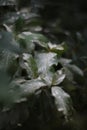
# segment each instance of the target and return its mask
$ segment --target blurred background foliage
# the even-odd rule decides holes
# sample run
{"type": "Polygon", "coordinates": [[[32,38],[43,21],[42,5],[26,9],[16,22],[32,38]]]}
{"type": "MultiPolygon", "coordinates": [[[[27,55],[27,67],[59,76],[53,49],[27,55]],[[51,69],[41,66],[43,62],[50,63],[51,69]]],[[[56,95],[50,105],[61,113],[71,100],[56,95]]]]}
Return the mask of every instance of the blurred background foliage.
{"type": "Polygon", "coordinates": [[[3,2],[7,0],[5,0],[1,0],[0,9],[1,14],[0,21],[1,21],[9,25],[13,25],[16,20],[15,27],[15,29],[17,29],[21,31],[24,30],[29,30],[43,33],[44,34],[49,38],[51,39],[51,41],[55,43],[66,42],[70,51],[71,52],[67,54],[68,50],[65,55],[69,58],[71,58],[72,57],[75,63],[85,70],[86,70],[87,57],[86,59],[87,52],[85,48],[87,47],[87,43],[86,45],[87,39],[87,2],[84,0],[71,0],[73,1],[65,0],[66,1],[62,0],[63,1],[57,0],[53,0],[55,1],[49,0],[8,0],[7,1],[7,3],[3,2]]]}
{"type": "MultiPolygon", "coordinates": [[[[61,121],[59,122],[60,126],[59,130],[60,129],[65,129],[69,130],[73,129],[80,130],[87,130],[87,124],[86,126],[87,118],[87,66],[87,2],[84,0],[70,0],[72,1],[66,0],[0,0],[0,30],[4,30],[13,31],[15,35],[15,38],[17,38],[16,35],[17,35],[24,31],[30,31],[34,33],[38,33],[43,34],[54,44],[59,44],[63,42],[65,43],[64,46],[66,48],[62,56],[64,58],[72,59],[72,62],[81,68],[84,74],[84,77],[80,76],[76,73],[77,69],[76,68],[72,69],[72,65],[67,67],[74,72],[74,81],[76,81],[74,84],[76,86],[75,90],[73,87],[73,82],[71,85],[71,82],[67,84],[67,78],[62,84],[61,82],[61,86],[64,86],[64,90],[70,94],[73,101],[73,105],[76,111],[75,119],[76,121],[76,128],[72,128],[72,126],[66,125],[62,125],[63,128],[61,128],[61,121]],[[71,86],[71,88],[68,87],[71,86]],[[11,30],[8,29],[10,28],[11,30]]],[[[33,102],[32,105],[28,106],[31,112],[30,115],[31,119],[27,119],[29,114],[27,108],[28,103],[32,101],[33,100],[29,99],[29,102],[23,103],[13,108],[13,110],[4,114],[7,114],[6,119],[8,120],[8,113],[10,113],[9,121],[6,121],[5,123],[10,122],[13,123],[13,128],[18,121],[14,121],[14,120],[11,122],[12,116],[16,114],[15,113],[15,109],[19,108],[23,110],[19,111],[17,111],[19,116],[14,118],[18,120],[19,117],[20,117],[19,121],[21,122],[25,120],[25,122],[22,128],[20,123],[19,123],[17,128],[14,129],[27,129],[27,127],[31,129],[37,129],[30,125],[33,121],[31,120],[35,119],[34,122],[38,129],[42,129],[42,125],[44,129],[51,130],[57,129],[57,126],[54,124],[57,124],[54,115],[56,113],[56,109],[54,112],[52,116],[50,116],[51,121],[47,118],[46,118],[46,122],[44,119],[40,121],[40,119],[44,118],[44,112],[49,106],[47,104],[49,101],[48,94],[52,101],[52,98],[48,90],[47,93],[44,89],[43,91],[38,97],[34,97],[35,95],[31,97],[34,101],[34,105],[36,106],[32,111],[33,102]],[[39,106],[39,113],[36,112],[37,105],[39,106]],[[46,104],[41,103],[45,100],[47,100],[46,104]],[[52,124],[51,128],[49,129],[49,128],[48,124],[52,124]],[[42,105],[47,105],[43,108],[42,105]],[[36,115],[32,112],[35,111],[36,115]],[[43,110],[43,113],[41,113],[41,110],[43,110]],[[39,117],[36,116],[39,114],[39,117]],[[45,127],[44,124],[45,124],[47,125],[45,127]]],[[[13,53],[13,57],[16,58],[17,65],[15,65],[17,69],[18,64],[17,59],[18,58],[13,53]]],[[[22,53],[20,52],[15,47],[14,53],[17,51],[17,53],[22,53]]],[[[26,36],[26,42],[29,40],[26,36]]],[[[14,69],[11,74],[15,73],[14,69]]],[[[46,117],[49,113],[49,112],[46,113],[46,117]]],[[[16,40],[22,40],[20,39],[22,38],[18,39],[16,40]]],[[[8,128],[10,127],[6,128],[4,129],[10,129],[8,128]]],[[[4,119],[3,120],[2,122],[4,122],[4,119]]],[[[1,124],[3,124],[4,127],[4,123],[1,124]]],[[[41,40],[42,42],[42,37],[41,40]]]]}

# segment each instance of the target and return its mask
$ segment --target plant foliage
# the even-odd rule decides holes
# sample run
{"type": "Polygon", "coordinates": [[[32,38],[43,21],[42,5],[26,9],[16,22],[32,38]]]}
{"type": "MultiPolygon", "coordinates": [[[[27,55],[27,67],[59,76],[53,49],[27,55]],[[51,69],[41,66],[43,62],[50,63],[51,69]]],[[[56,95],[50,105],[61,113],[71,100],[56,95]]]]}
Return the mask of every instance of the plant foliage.
{"type": "MultiPolygon", "coordinates": [[[[25,129],[27,128],[33,130],[33,129],[44,130],[68,129],[72,129],[76,130],[75,125],[76,125],[74,121],[75,115],[75,111],[77,111],[86,105],[87,105],[86,100],[86,94],[87,90],[84,86],[82,89],[81,85],[85,85],[86,83],[83,70],[81,70],[75,63],[74,65],[73,59],[76,61],[77,58],[73,48],[71,53],[70,51],[71,57],[66,55],[70,50],[71,45],[67,46],[66,41],[69,42],[71,36],[59,27],[58,21],[56,21],[55,26],[49,25],[53,23],[50,23],[47,19],[47,23],[45,23],[46,18],[42,21],[38,14],[38,9],[44,10],[45,3],[41,7],[41,3],[37,4],[37,2],[35,5],[40,5],[33,8],[36,9],[36,14],[33,16],[30,12],[31,18],[26,12],[14,12],[16,13],[11,15],[14,17],[13,20],[9,17],[11,12],[9,11],[8,18],[2,20],[2,24],[0,27],[0,130],[4,130],[10,129],[8,130],[17,129],[25,129]],[[65,40],[65,42],[61,43],[61,37],[59,42],[56,35],[57,33],[61,35],[66,36],[68,40],[65,40]],[[49,27],[47,28],[43,27],[43,23],[49,27]],[[72,124],[74,127],[72,128],[72,124]]],[[[11,1],[9,5],[3,4],[3,1],[1,1],[1,5],[5,10],[5,6],[9,7],[10,5],[12,8],[11,1]]],[[[76,39],[81,42],[81,38],[78,33],[76,39]]],[[[31,6],[33,2],[36,1],[31,1],[31,6]]],[[[44,18],[44,14],[42,12],[43,16],[44,18]]],[[[49,1],[48,4],[49,6],[49,1]]],[[[84,58],[83,59],[85,62],[84,58]]]]}

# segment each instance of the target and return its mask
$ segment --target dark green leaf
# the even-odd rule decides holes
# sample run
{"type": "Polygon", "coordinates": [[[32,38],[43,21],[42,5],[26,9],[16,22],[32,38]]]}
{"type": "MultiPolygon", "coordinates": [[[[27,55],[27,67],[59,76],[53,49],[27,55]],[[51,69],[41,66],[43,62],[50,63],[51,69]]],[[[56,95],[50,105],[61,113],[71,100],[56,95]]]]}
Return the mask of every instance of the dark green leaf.
{"type": "Polygon", "coordinates": [[[64,66],[72,62],[72,60],[71,59],[61,58],[60,57],[59,62],[64,66]]]}
{"type": "Polygon", "coordinates": [[[32,40],[33,40],[33,36],[31,39],[31,34],[33,33],[29,32],[26,32],[28,33],[20,34],[19,33],[18,37],[20,43],[20,47],[24,50],[22,51],[29,52],[30,53],[34,51],[35,46],[32,40]]]}
{"type": "Polygon", "coordinates": [[[20,49],[18,43],[14,40],[13,35],[12,33],[4,31],[0,31],[0,51],[6,50],[11,52],[18,53],[16,54],[20,53],[20,49]]]}
{"type": "Polygon", "coordinates": [[[81,76],[83,76],[84,75],[82,70],[78,67],[75,65],[69,65],[69,63],[67,67],[71,70],[69,71],[71,71],[81,76]]]}
{"type": "Polygon", "coordinates": [[[18,55],[9,51],[5,50],[3,50],[0,55],[0,70],[2,70],[9,74],[9,76],[13,76],[17,70],[18,66],[18,62],[17,61],[18,55]]]}
{"type": "MultiPolygon", "coordinates": [[[[23,40],[21,41],[22,43],[21,44],[25,43],[26,49],[30,51],[31,51],[35,48],[34,47],[38,45],[39,46],[47,49],[48,45],[47,44],[48,40],[44,35],[36,33],[26,32],[21,33],[23,34],[18,35],[19,39],[23,40]]],[[[23,46],[23,45],[22,44],[22,46],[23,46]]]]}

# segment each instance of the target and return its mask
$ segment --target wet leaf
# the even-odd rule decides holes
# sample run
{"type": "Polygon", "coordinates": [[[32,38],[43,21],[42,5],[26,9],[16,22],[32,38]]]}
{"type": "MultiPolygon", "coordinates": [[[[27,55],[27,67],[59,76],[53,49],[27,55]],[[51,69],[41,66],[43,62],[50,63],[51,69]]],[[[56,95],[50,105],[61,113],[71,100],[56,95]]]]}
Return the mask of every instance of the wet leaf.
{"type": "Polygon", "coordinates": [[[57,109],[60,113],[61,111],[67,120],[68,115],[69,117],[72,112],[72,106],[70,97],[67,93],[63,91],[64,90],[59,87],[55,86],[56,87],[52,87],[51,92],[52,90],[52,95],[53,95],[55,99],[55,103],[57,107],[57,109]]]}
{"type": "Polygon", "coordinates": [[[23,68],[25,68],[27,72],[31,79],[32,78],[36,78],[38,75],[38,68],[36,62],[32,56],[32,55],[25,53],[23,53],[23,61],[21,61],[23,68]]]}
{"type": "Polygon", "coordinates": [[[50,49],[51,50],[64,50],[64,47],[63,49],[62,45],[53,44],[49,42],[48,45],[48,46],[50,49]]]}
{"type": "Polygon", "coordinates": [[[60,71],[58,71],[53,75],[52,84],[53,85],[58,85],[63,82],[66,76],[65,73],[64,75],[61,69],[60,71]]]}
{"type": "Polygon", "coordinates": [[[49,42],[48,45],[49,50],[52,52],[54,52],[58,54],[62,54],[62,53],[64,50],[63,46],[60,44],[61,45],[53,44],[49,42]]]}
{"type": "Polygon", "coordinates": [[[51,66],[55,64],[56,66],[58,63],[57,55],[58,54],[49,52],[47,53],[37,53],[35,59],[36,57],[36,61],[38,68],[38,72],[43,74],[47,73],[50,69],[51,66]]]}
{"type": "Polygon", "coordinates": [[[61,72],[58,72],[54,73],[50,72],[50,71],[40,76],[44,83],[48,85],[47,86],[51,87],[52,86],[58,85],[63,82],[65,78],[65,74],[62,73],[62,69],[61,72]]]}
{"type": "Polygon", "coordinates": [[[47,85],[39,78],[35,79],[34,79],[27,81],[19,86],[21,86],[22,93],[23,91],[22,95],[24,95],[28,96],[32,94],[36,94],[34,93],[41,88],[45,87],[47,85]]]}

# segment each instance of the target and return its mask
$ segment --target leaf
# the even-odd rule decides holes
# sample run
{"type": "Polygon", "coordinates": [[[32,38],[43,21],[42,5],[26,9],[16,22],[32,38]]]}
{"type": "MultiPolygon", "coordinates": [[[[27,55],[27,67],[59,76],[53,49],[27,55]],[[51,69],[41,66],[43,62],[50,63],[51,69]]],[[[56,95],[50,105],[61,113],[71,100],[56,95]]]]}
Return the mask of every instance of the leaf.
{"type": "Polygon", "coordinates": [[[39,78],[35,79],[34,79],[27,81],[24,83],[20,85],[22,91],[22,95],[28,96],[32,94],[36,94],[34,93],[41,88],[45,87],[47,85],[39,78]]]}
{"type": "Polygon", "coordinates": [[[38,53],[36,56],[36,62],[38,67],[38,71],[42,80],[48,85],[46,86],[59,85],[62,81],[63,83],[63,81],[65,77],[65,73],[64,75],[62,70],[61,70],[57,72],[55,72],[50,69],[53,65],[57,65],[58,63],[57,54],[55,53],[48,52],[50,53],[38,53]]]}
{"type": "Polygon", "coordinates": [[[50,49],[51,50],[64,50],[64,47],[63,49],[62,45],[53,44],[49,42],[48,45],[48,46],[50,49]]]}
{"type": "Polygon", "coordinates": [[[43,34],[37,33],[25,32],[21,33],[26,36],[29,36],[31,41],[34,40],[44,43],[47,43],[48,41],[48,40],[43,34]]]}
{"type": "Polygon", "coordinates": [[[78,67],[75,65],[70,65],[68,64],[67,66],[70,70],[71,71],[81,76],[83,76],[84,75],[82,70],[78,67]]]}
{"type": "Polygon", "coordinates": [[[52,83],[52,85],[58,85],[63,82],[66,76],[67,75],[63,74],[62,70],[57,71],[53,76],[52,83]]]}
{"type": "Polygon", "coordinates": [[[18,55],[14,53],[4,50],[0,53],[0,70],[1,70],[5,71],[8,75],[13,77],[13,76],[17,70],[18,66],[18,62],[17,61],[18,55]]]}
{"type": "Polygon", "coordinates": [[[71,63],[73,61],[71,59],[61,58],[60,57],[59,62],[64,66],[71,63]]]}
{"type": "Polygon", "coordinates": [[[64,49],[60,43],[60,45],[54,44],[53,44],[49,42],[48,45],[48,47],[51,52],[55,52],[56,53],[61,54],[64,50],[64,49]],[[61,53],[60,53],[60,52],[61,52],[61,53]]]}
{"type": "Polygon", "coordinates": [[[19,16],[17,20],[16,20],[14,25],[14,29],[16,33],[19,32],[21,32],[25,23],[24,18],[21,16],[19,16]]]}
{"type": "Polygon", "coordinates": [[[65,78],[62,84],[63,88],[63,89],[69,93],[75,92],[78,88],[73,82],[70,82],[74,80],[71,80],[67,79],[69,78],[65,78]]]}
{"type": "Polygon", "coordinates": [[[65,66],[64,68],[63,66],[63,71],[66,76],[67,79],[72,82],[73,80],[73,74],[67,66],[65,66]]]}
{"type": "Polygon", "coordinates": [[[64,118],[67,119],[68,115],[69,117],[72,112],[72,106],[70,96],[59,87],[56,86],[51,88],[52,94],[53,95],[55,99],[55,103],[58,111],[64,113],[62,114],[66,117],[64,118]]]}
{"type": "Polygon", "coordinates": [[[30,52],[35,49],[33,48],[36,46],[38,46],[43,48],[47,48],[49,46],[47,44],[48,40],[44,35],[36,33],[27,32],[23,32],[23,33],[18,35],[19,39],[21,40],[21,44],[24,44],[27,50],[29,50],[30,52]]]}
{"type": "Polygon", "coordinates": [[[13,81],[9,84],[8,85],[4,84],[5,85],[1,87],[0,85],[0,103],[3,103],[5,107],[6,106],[10,106],[10,105],[15,103],[19,103],[23,101],[26,101],[26,98],[34,94],[36,93],[34,92],[36,92],[42,88],[46,87],[46,84],[44,83],[43,82],[40,78],[36,78],[38,79],[27,80],[23,80],[23,78],[20,82],[20,79],[15,80],[13,81]]]}
{"type": "Polygon", "coordinates": [[[27,35],[23,34],[19,34],[18,36],[18,40],[20,44],[21,49],[26,52],[29,52],[30,53],[34,51],[35,47],[35,46],[31,39],[29,35],[31,34],[27,35]]]}
{"type": "Polygon", "coordinates": [[[60,69],[61,72],[57,71],[59,72],[54,73],[50,72],[50,71],[45,74],[40,76],[43,81],[46,85],[50,87],[53,86],[58,85],[63,82],[63,81],[65,78],[65,74],[62,73],[62,69],[61,71],[60,69]]]}
{"type": "Polygon", "coordinates": [[[33,78],[37,78],[38,74],[38,70],[36,62],[32,56],[32,55],[25,53],[23,53],[23,58],[21,62],[20,60],[21,67],[25,69],[26,69],[27,73],[28,73],[29,77],[33,79],[33,78]]]}
{"type": "Polygon", "coordinates": [[[13,82],[9,83],[9,82],[6,84],[6,80],[4,81],[5,83],[1,84],[0,85],[0,103],[4,104],[3,105],[3,107],[11,107],[9,106],[15,103],[15,101],[16,101],[20,99],[20,102],[22,97],[21,94],[22,93],[19,85],[17,83],[16,86],[13,82]]]}
{"type": "Polygon", "coordinates": [[[5,51],[9,51],[13,53],[20,54],[21,53],[18,43],[14,40],[13,35],[12,33],[4,31],[0,31],[0,51],[7,50],[5,51]]]}
{"type": "Polygon", "coordinates": [[[52,85],[53,77],[53,73],[49,71],[44,74],[40,75],[40,77],[45,84],[49,87],[53,86],[52,85]]]}
{"type": "Polygon", "coordinates": [[[5,84],[2,85],[4,86],[0,86],[0,103],[1,103],[5,104],[3,105],[6,106],[11,107],[9,106],[15,103],[19,103],[23,101],[25,101],[28,99],[26,98],[34,94],[39,90],[42,88],[46,87],[46,84],[44,83],[43,82],[40,78],[36,78],[38,79],[27,80],[21,79],[17,79],[12,81],[8,84],[7,85],[5,84]]]}
{"type": "Polygon", "coordinates": [[[48,72],[49,71],[51,66],[55,64],[56,66],[58,64],[57,55],[58,54],[54,53],[49,52],[47,53],[37,53],[35,58],[36,60],[36,62],[38,67],[38,71],[40,74],[44,74],[48,72]]]}

